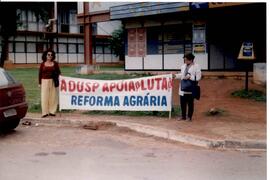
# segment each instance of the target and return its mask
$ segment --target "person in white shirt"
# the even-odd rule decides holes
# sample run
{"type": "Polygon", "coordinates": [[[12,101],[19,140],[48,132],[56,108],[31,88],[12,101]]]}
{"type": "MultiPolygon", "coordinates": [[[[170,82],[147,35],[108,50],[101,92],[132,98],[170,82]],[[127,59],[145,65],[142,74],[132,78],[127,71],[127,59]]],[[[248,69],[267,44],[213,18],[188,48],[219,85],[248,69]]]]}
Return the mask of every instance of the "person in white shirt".
{"type": "Polygon", "coordinates": [[[182,116],[177,120],[183,120],[192,121],[192,117],[194,110],[194,98],[192,94],[192,87],[188,84],[197,83],[201,78],[201,69],[199,65],[193,62],[195,57],[192,53],[188,53],[184,55],[184,63],[181,67],[181,72],[178,74],[173,75],[177,79],[181,79],[180,83],[179,84],[179,91],[181,108],[182,116]],[[186,117],[186,115],[187,108],[188,106],[188,112],[186,117]]]}

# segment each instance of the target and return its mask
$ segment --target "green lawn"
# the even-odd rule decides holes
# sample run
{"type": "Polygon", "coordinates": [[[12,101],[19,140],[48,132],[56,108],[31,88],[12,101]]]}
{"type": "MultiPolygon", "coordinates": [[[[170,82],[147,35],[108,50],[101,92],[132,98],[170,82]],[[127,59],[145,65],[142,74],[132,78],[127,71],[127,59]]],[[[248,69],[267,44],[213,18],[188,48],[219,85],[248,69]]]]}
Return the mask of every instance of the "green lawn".
{"type": "MultiPolygon", "coordinates": [[[[41,112],[40,101],[40,89],[38,86],[38,68],[15,68],[17,69],[8,70],[18,81],[22,82],[25,88],[26,92],[26,98],[28,102],[29,106],[29,112],[41,112]]],[[[113,71],[115,70],[120,71],[118,70],[123,70],[123,68],[107,67],[101,67],[101,70],[105,71],[106,73],[99,74],[83,75],[76,74],[76,67],[62,67],[61,70],[63,76],[77,77],[81,78],[96,79],[105,80],[109,80],[126,79],[135,78],[139,77],[146,76],[146,74],[114,74],[113,71]]],[[[91,113],[100,114],[105,114],[128,115],[152,115],[154,114],[158,116],[168,116],[168,112],[140,112],[118,111],[111,111],[107,112],[101,111],[91,111],[86,114],[93,114],[91,113]]],[[[178,109],[172,114],[179,114],[179,108],[175,108],[178,109]]]]}
{"type": "Polygon", "coordinates": [[[37,111],[40,112],[40,108],[39,107],[36,111],[35,109],[34,106],[40,106],[40,89],[38,86],[38,69],[34,68],[16,68],[18,69],[9,70],[10,73],[19,81],[23,84],[26,91],[26,98],[28,102],[29,106],[29,111],[32,112],[37,111]]]}
{"type": "MultiPolygon", "coordinates": [[[[8,71],[19,81],[22,82],[24,86],[26,91],[27,97],[26,97],[29,104],[29,111],[32,112],[40,112],[40,89],[38,86],[38,68],[16,68],[8,71]]],[[[107,71],[109,72],[105,74],[82,75],[80,75],[75,73],[76,69],[76,67],[62,67],[61,70],[63,76],[78,77],[82,78],[95,79],[104,79],[108,80],[119,79],[126,79],[134,77],[135,76],[129,75],[120,75],[108,73],[111,71],[107,71]]],[[[109,68],[107,68],[107,70],[112,70],[109,68]]]]}

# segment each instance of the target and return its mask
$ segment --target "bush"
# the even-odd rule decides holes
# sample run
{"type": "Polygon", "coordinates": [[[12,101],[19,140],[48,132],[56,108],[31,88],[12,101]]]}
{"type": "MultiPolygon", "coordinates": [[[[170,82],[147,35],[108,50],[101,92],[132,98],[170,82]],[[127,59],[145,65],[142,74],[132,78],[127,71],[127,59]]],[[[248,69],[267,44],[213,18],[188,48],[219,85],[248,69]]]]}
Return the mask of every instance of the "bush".
{"type": "Polygon", "coordinates": [[[243,90],[234,91],[232,94],[232,96],[237,97],[249,99],[253,99],[253,100],[266,102],[266,96],[262,91],[254,90],[249,90],[247,91],[243,89],[243,90]]]}

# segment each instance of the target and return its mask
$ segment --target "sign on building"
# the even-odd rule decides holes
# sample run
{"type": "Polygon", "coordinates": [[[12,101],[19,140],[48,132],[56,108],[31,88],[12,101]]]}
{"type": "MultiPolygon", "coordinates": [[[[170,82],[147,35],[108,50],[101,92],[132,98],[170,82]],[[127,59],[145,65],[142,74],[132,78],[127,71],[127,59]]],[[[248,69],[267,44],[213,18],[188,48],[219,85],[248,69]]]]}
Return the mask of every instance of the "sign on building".
{"type": "Polygon", "coordinates": [[[253,42],[248,41],[244,41],[246,42],[243,42],[241,47],[240,50],[238,57],[238,59],[243,60],[252,60],[256,59],[254,52],[253,42]]]}

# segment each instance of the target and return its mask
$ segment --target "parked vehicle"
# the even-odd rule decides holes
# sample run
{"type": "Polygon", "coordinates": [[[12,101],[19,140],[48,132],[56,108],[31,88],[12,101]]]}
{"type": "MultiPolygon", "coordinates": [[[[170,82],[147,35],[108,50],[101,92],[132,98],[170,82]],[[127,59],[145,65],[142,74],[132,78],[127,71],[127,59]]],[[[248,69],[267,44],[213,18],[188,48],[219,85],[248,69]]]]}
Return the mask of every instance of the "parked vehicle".
{"type": "Polygon", "coordinates": [[[26,101],[26,97],[24,88],[22,84],[16,80],[6,71],[2,68],[0,68],[0,130],[7,130],[14,129],[19,125],[20,121],[23,117],[25,117],[28,107],[28,105],[26,101]]]}

